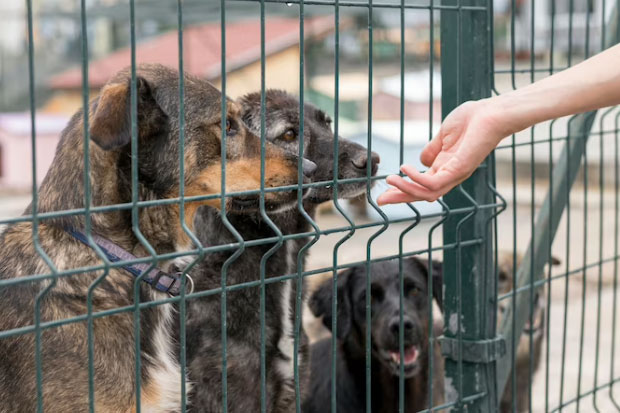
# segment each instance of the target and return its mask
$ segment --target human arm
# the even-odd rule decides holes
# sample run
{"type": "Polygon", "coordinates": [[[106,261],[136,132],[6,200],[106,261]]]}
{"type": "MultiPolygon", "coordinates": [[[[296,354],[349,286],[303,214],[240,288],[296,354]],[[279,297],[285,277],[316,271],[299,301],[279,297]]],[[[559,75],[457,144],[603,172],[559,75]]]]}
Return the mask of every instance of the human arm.
{"type": "Polygon", "coordinates": [[[616,45],[568,69],[519,89],[497,96],[477,101],[466,102],[458,107],[445,118],[437,135],[426,145],[421,154],[421,161],[429,169],[424,173],[418,172],[413,166],[401,165],[401,171],[411,178],[412,182],[395,175],[388,176],[386,182],[394,187],[380,195],[377,201],[379,205],[423,200],[434,201],[468,178],[503,138],[540,122],[572,114],[585,112],[603,107],[620,104],[620,45],[616,45]]]}

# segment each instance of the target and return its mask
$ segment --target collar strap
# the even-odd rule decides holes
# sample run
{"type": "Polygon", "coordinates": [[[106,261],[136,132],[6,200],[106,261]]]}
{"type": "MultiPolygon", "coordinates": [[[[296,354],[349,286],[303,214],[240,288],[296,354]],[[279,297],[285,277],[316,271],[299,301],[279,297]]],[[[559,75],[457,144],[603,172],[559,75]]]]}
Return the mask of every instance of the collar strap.
{"type": "MultiPolygon", "coordinates": [[[[133,264],[126,264],[121,267],[136,277],[146,273],[142,280],[157,290],[175,296],[179,295],[181,290],[181,281],[182,273],[169,274],[156,267],[147,272],[152,265],[148,263],[137,263],[133,264]]],[[[93,240],[96,244],[111,262],[128,261],[136,260],[136,257],[111,241],[96,234],[91,234],[93,240]]],[[[92,248],[91,244],[85,234],[80,231],[73,229],[66,229],[65,231],[84,244],[92,248]]],[[[193,290],[193,283],[188,275],[188,279],[191,283],[191,290],[193,290]]]]}

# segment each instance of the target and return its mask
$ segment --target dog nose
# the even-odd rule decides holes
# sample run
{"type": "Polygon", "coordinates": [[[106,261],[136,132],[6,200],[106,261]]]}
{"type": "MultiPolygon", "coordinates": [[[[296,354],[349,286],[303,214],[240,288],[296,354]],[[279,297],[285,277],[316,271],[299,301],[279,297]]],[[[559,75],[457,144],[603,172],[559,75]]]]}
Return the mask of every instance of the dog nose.
{"type": "MultiPolygon", "coordinates": [[[[389,328],[391,333],[397,336],[399,334],[400,318],[396,317],[390,321],[389,328]]],[[[406,335],[411,333],[413,329],[413,322],[409,317],[405,316],[403,318],[403,326],[404,334],[406,335]]]]}
{"type": "MultiPolygon", "coordinates": [[[[367,152],[356,157],[351,160],[352,164],[358,169],[365,170],[368,164],[368,157],[367,152]]],[[[376,152],[371,152],[371,170],[374,175],[378,169],[378,165],[380,162],[380,157],[376,152]]]]}
{"type": "Polygon", "coordinates": [[[304,158],[302,164],[303,172],[304,176],[308,177],[308,178],[312,177],[315,172],[317,168],[317,165],[313,162],[309,160],[304,158]]]}

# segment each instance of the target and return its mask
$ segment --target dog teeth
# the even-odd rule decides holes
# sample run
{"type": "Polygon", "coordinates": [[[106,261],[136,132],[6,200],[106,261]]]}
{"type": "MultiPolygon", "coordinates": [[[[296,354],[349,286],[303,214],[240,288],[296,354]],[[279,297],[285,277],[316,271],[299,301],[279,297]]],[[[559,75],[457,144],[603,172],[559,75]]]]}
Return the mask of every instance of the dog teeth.
{"type": "Polygon", "coordinates": [[[418,351],[416,347],[411,347],[405,351],[405,364],[409,364],[414,363],[417,359],[418,355],[418,351]]]}
{"type": "MultiPolygon", "coordinates": [[[[412,347],[405,349],[404,356],[404,364],[407,365],[415,363],[418,357],[418,349],[413,346],[412,347]]],[[[400,352],[390,352],[391,359],[396,363],[400,364],[401,359],[400,352]]]]}

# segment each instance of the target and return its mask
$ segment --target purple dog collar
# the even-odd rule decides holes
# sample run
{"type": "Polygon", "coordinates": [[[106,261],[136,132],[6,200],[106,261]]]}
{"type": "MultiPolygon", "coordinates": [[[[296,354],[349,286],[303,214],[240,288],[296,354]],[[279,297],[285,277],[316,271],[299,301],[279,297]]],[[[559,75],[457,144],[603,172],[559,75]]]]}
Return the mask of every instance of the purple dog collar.
{"type": "MultiPolygon", "coordinates": [[[[142,280],[150,285],[158,291],[167,293],[173,296],[179,295],[181,290],[181,281],[182,273],[169,274],[156,267],[147,272],[151,264],[147,263],[124,264],[122,267],[134,276],[138,277],[146,272],[142,280]]],[[[111,262],[128,261],[136,260],[137,258],[116,244],[109,240],[96,234],[91,234],[92,238],[95,243],[111,262]]],[[[66,229],[65,231],[84,244],[92,248],[92,247],[86,235],[80,231],[72,229],[66,229]]],[[[193,290],[194,284],[190,276],[187,273],[186,276],[191,285],[190,294],[193,290]]]]}

